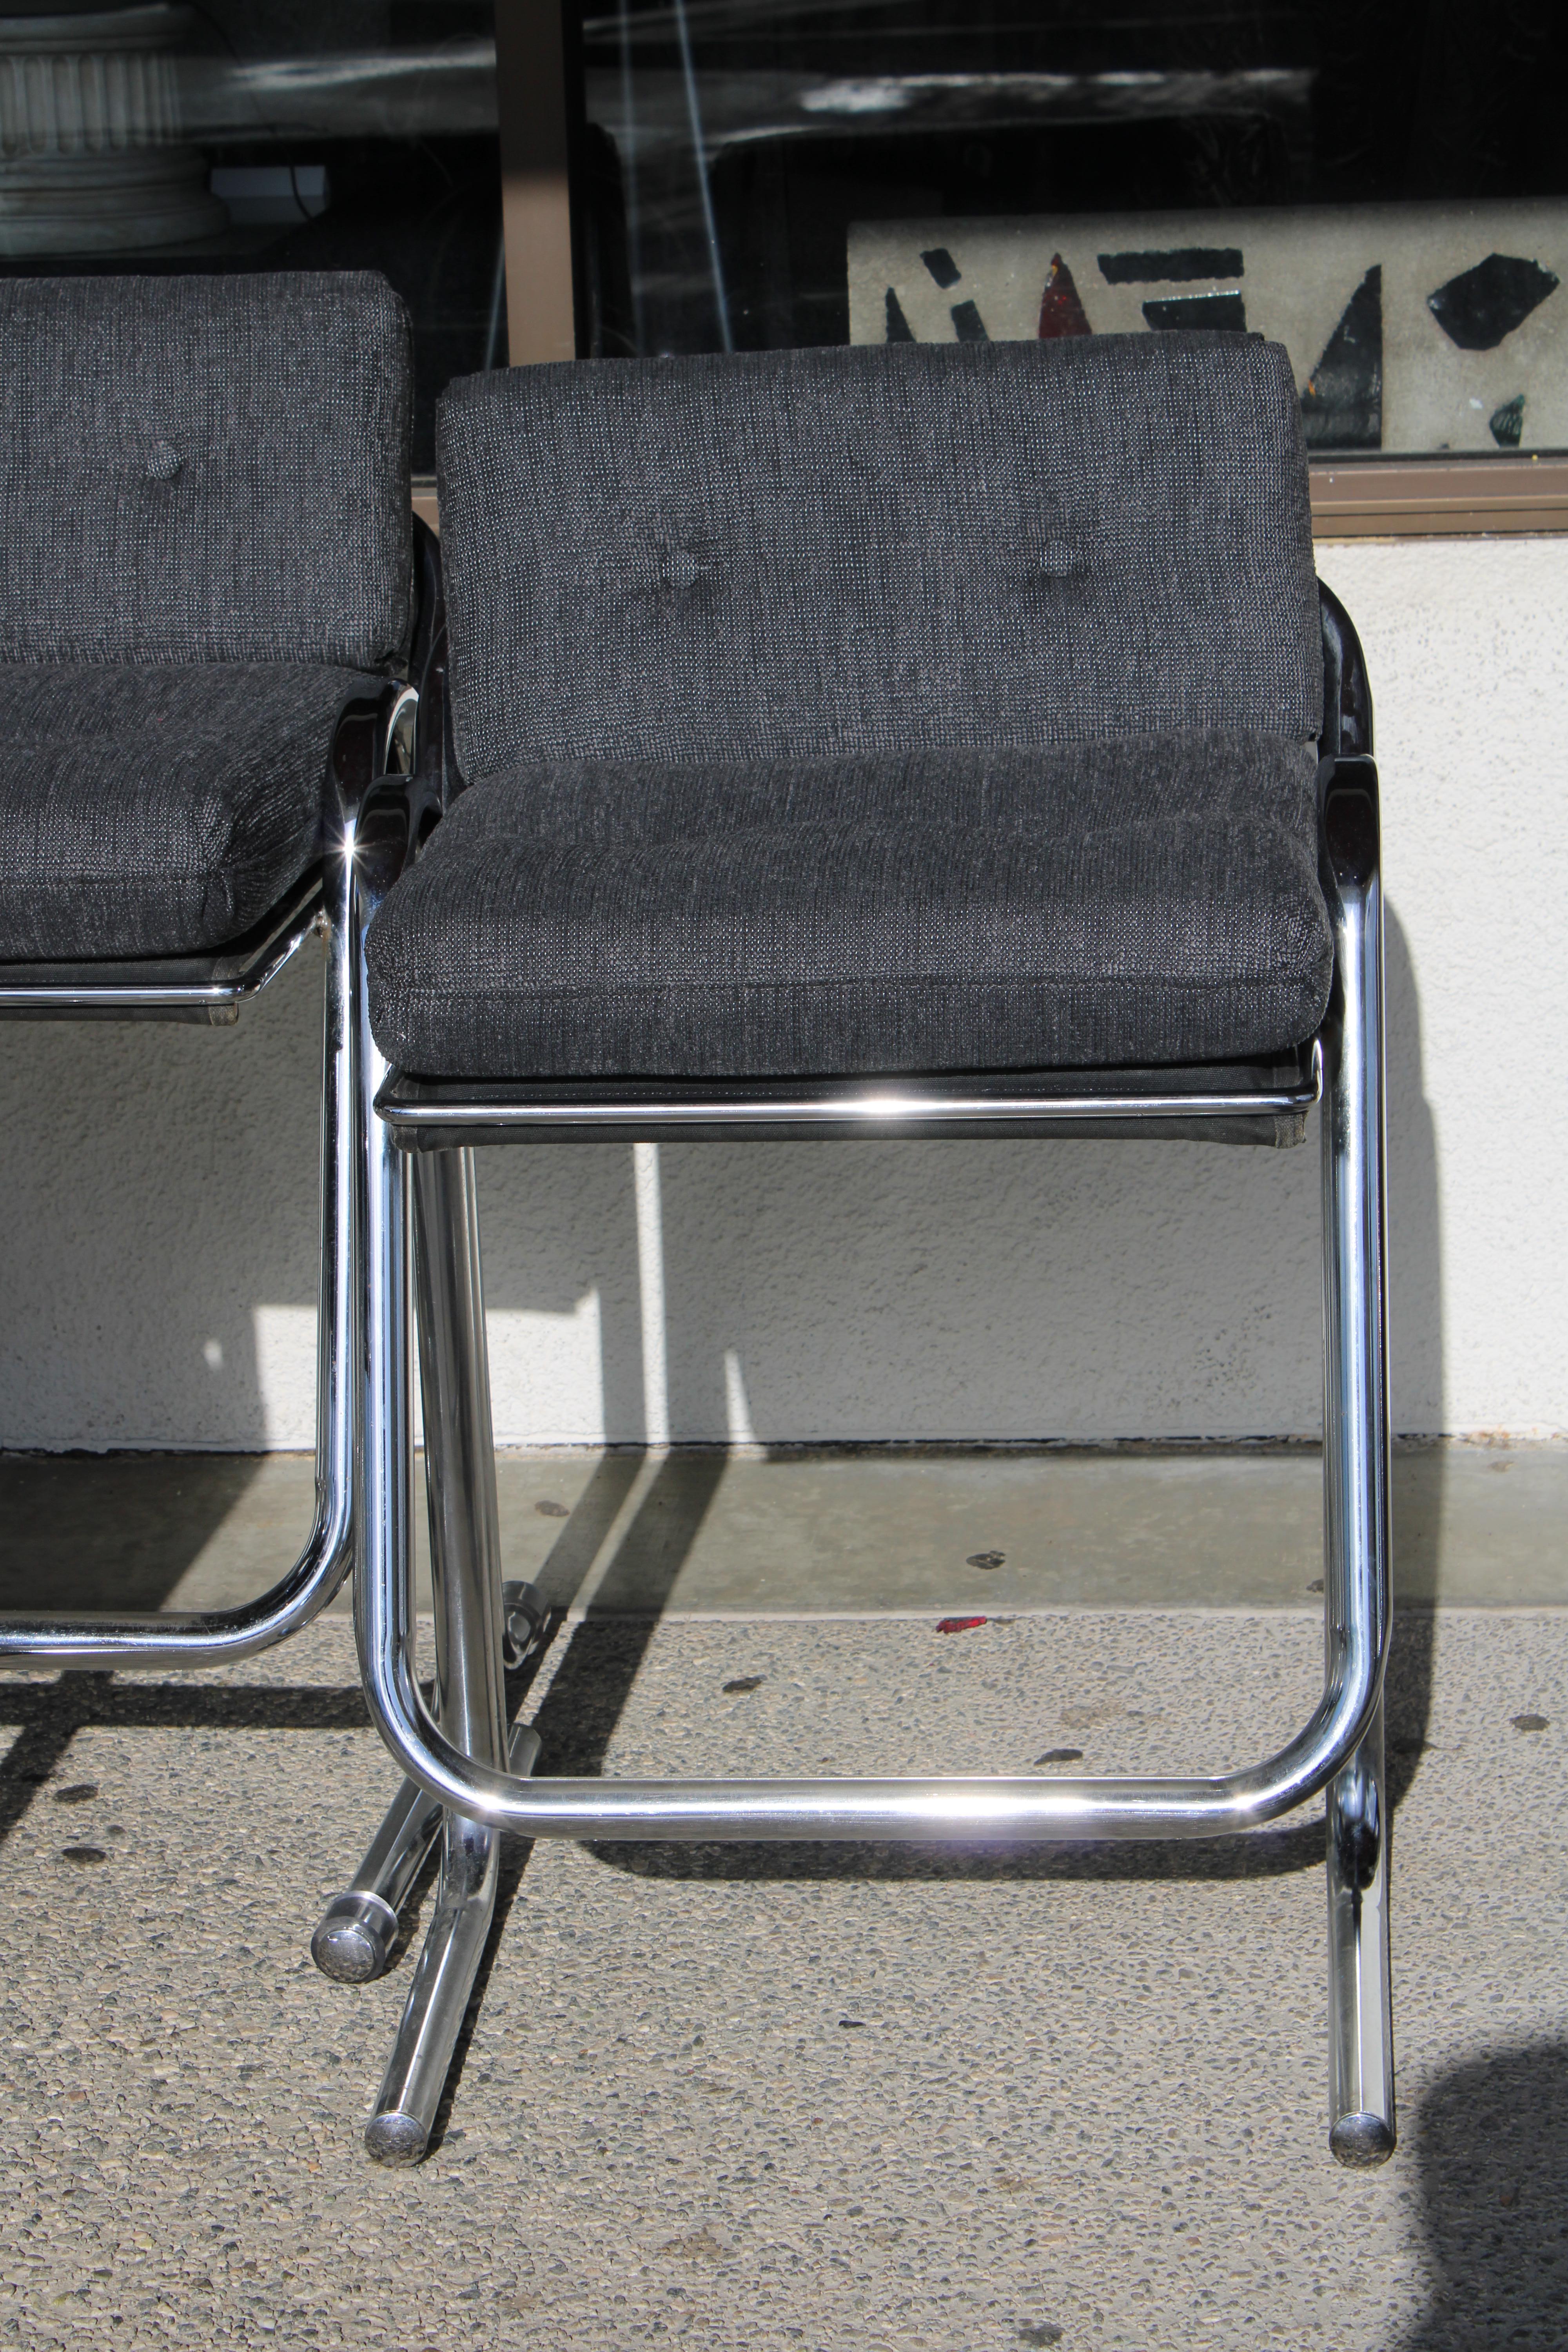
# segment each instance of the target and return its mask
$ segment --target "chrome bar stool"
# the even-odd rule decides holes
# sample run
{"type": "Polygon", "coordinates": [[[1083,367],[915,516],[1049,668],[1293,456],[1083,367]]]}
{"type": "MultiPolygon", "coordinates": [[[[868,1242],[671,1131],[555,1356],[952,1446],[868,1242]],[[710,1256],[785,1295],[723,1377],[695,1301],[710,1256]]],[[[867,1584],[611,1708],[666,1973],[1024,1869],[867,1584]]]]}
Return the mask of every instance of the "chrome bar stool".
{"type": "Polygon", "coordinates": [[[300,1628],[333,1596],[350,1568],[356,1413],[355,1066],[350,902],[355,837],[365,796],[384,772],[411,767],[417,678],[433,656],[437,577],[428,548],[415,553],[409,523],[410,331],[403,305],[377,276],[328,273],[7,279],[0,289],[0,1016],[12,1020],[174,1021],[227,1027],[312,936],[325,948],[316,1508],[305,1549],[280,1582],[243,1607],[180,1614],[0,1616],[0,1662],[37,1667],[192,1669],[238,1661],[300,1628]]]}
{"type": "Polygon", "coordinates": [[[1286,353],[1255,337],[1173,334],[1011,344],[837,350],[539,367],[458,383],[437,420],[454,755],[468,787],[422,845],[393,811],[362,839],[353,946],[364,1161],[363,1506],[355,1608],[366,1697],[389,1749],[445,1821],[440,1895],[366,2140],[380,2158],[413,2161],[424,2152],[492,1910],[498,1832],[592,1840],[1146,1840],[1248,1832],[1326,1790],[1331,2004],[1330,2147],[1347,2164],[1378,2163],[1394,2146],[1382,1696],[1390,1617],[1384,1245],[1383,977],[1377,787],[1365,667],[1346,614],[1315,580],[1299,404],[1286,353]],[[1325,1675],[1311,1718],[1277,1756],[1209,1779],[620,1780],[541,1778],[526,1729],[510,1753],[502,1696],[503,1612],[472,1150],[480,1144],[617,1139],[1128,1136],[1295,1146],[1316,1107],[1321,1143],[1325,1391],[1325,1675]],[[413,1675],[410,1579],[410,1255],[431,1497],[438,1702],[433,1717],[413,1675]]]}

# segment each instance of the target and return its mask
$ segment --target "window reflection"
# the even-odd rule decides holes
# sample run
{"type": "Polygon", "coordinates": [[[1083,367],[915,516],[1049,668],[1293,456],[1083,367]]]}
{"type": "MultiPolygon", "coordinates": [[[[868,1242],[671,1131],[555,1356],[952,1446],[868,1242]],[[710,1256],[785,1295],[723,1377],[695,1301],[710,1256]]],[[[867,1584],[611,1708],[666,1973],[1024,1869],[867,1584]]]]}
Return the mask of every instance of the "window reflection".
{"type": "Polygon", "coordinates": [[[942,0],[616,0],[582,20],[584,128],[578,190],[595,350],[615,352],[1208,327],[1258,330],[1286,341],[1298,367],[1309,440],[1323,452],[1506,450],[1568,446],[1568,153],[1559,126],[1568,87],[1568,13],[1514,0],[1238,5],[1237,0],[1136,0],[1094,7],[1062,0],[963,11],[942,0]]]}
{"type": "Polygon", "coordinates": [[[8,271],[379,268],[400,291],[414,316],[416,382],[415,468],[430,470],[434,399],[450,375],[505,362],[506,343],[492,7],[480,0],[205,0],[205,5],[63,9],[53,0],[47,11],[0,17],[0,267],[8,271]]]}

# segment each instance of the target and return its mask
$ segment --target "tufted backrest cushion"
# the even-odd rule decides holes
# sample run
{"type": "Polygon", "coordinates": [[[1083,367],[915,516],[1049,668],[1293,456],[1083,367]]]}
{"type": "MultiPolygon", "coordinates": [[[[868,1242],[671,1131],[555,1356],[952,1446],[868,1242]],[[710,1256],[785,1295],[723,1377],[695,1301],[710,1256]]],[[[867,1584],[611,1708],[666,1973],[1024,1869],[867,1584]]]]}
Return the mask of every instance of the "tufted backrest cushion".
{"type": "Polygon", "coordinates": [[[408,631],[411,586],[409,498],[410,335],[405,309],[382,278],[365,273],[0,280],[0,662],[174,662],[269,660],[373,666],[401,647],[408,631]]]}
{"type": "Polygon", "coordinates": [[[1320,725],[1321,654],[1305,460],[1295,383],[1282,348],[1242,336],[1163,333],[1022,343],[882,346],[544,365],[459,380],[438,406],[437,464],[458,760],[471,780],[531,758],[705,761],[999,744],[1050,745],[1174,729],[1257,730],[1303,740],[1320,725]]]}

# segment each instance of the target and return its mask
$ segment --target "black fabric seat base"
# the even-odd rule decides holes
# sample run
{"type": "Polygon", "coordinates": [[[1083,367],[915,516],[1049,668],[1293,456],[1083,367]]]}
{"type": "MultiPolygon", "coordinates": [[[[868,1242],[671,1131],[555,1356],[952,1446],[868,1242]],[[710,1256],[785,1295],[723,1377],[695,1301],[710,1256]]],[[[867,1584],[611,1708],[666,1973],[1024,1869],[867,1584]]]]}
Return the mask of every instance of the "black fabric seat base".
{"type": "Polygon", "coordinates": [[[258,663],[187,666],[12,664],[0,667],[0,961],[86,960],[186,954],[226,944],[257,924],[321,855],[326,767],[339,715],[349,701],[383,693],[385,677],[337,667],[258,663]]]}
{"type": "Polygon", "coordinates": [[[379,1047],[400,1069],[445,1077],[753,1076],[1212,1062],[1271,1055],[1310,1038],[1327,1007],[1332,937],[1316,878],[1315,749],[1262,734],[1133,735],[1051,751],[959,749],[740,764],[539,763],[489,778],[464,795],[371,926],[367,953],[372,1024],[379,1047]]]}

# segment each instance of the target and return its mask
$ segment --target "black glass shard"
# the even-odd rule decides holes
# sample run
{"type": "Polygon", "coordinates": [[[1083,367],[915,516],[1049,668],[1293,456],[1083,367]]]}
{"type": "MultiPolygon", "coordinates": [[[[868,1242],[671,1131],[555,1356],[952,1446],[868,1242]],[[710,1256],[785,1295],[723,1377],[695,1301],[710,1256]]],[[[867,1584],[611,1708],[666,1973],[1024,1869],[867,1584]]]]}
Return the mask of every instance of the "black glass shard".
{"type": "Polygon", "coordinates": [[[1517,449],[1521,444],[1525,398],[1522,393],[1497,407],[1489,419],[1489,428],[1499,448],[1517,449]]]}
{"type": "Polygon", "coordinates": [[[1380,264],[1368,269],[1345,308],[1300,396],[1305,437],[1309,448],[1338,449],[1379,448],[1382,445],[1382,376],[1383,338],[1380,264]]]}
{"type": "Polygon", "coordinates": [[[959,341],[976,341],[989,340],[988,332],[976,305],[972,299],[952,307],[951,314],[959,341]]]}
{"type": "Polygon", "coordinates": [[[1143,314],[1151,329],[1160,331],[1195,330],[1246,331],[1245,299],[1238,292],[1217,292],[1208,294],[1152,299],[1142,303],[1143,314]]]}
{"type": "Polygon", "coordinates": [[[1427,306],[1451,341],[1461,350],[1479,351],[1494,349],[1559,287],[1558,277],[1534,260],[1493,253],[1474,268],[1448,280],[1427,297],[1427,306]]]}
{"type": "Polygon", "coordinates": [[[916,340],[893,288],[889,286],[886,291],[885,315],[886,320],[885,340],[889,342],[912,341],[916,340]]]}
{"type": "Polygon", "coordinates": [[[1131,251],[1099,255],[1100,272],[1108,283],[1187,282],[1205,279],[1239,278],[1244,274],[1244,257],[1241,248],[1189,247],[1163,250],[1131,251]]]}
{"type": "Polygon", "coordinates": [[[921,259],[931,275],[940,288],[945,289],[957,283],[962,274],[948,249],[940,247],[921,252],[921,259]]]}

